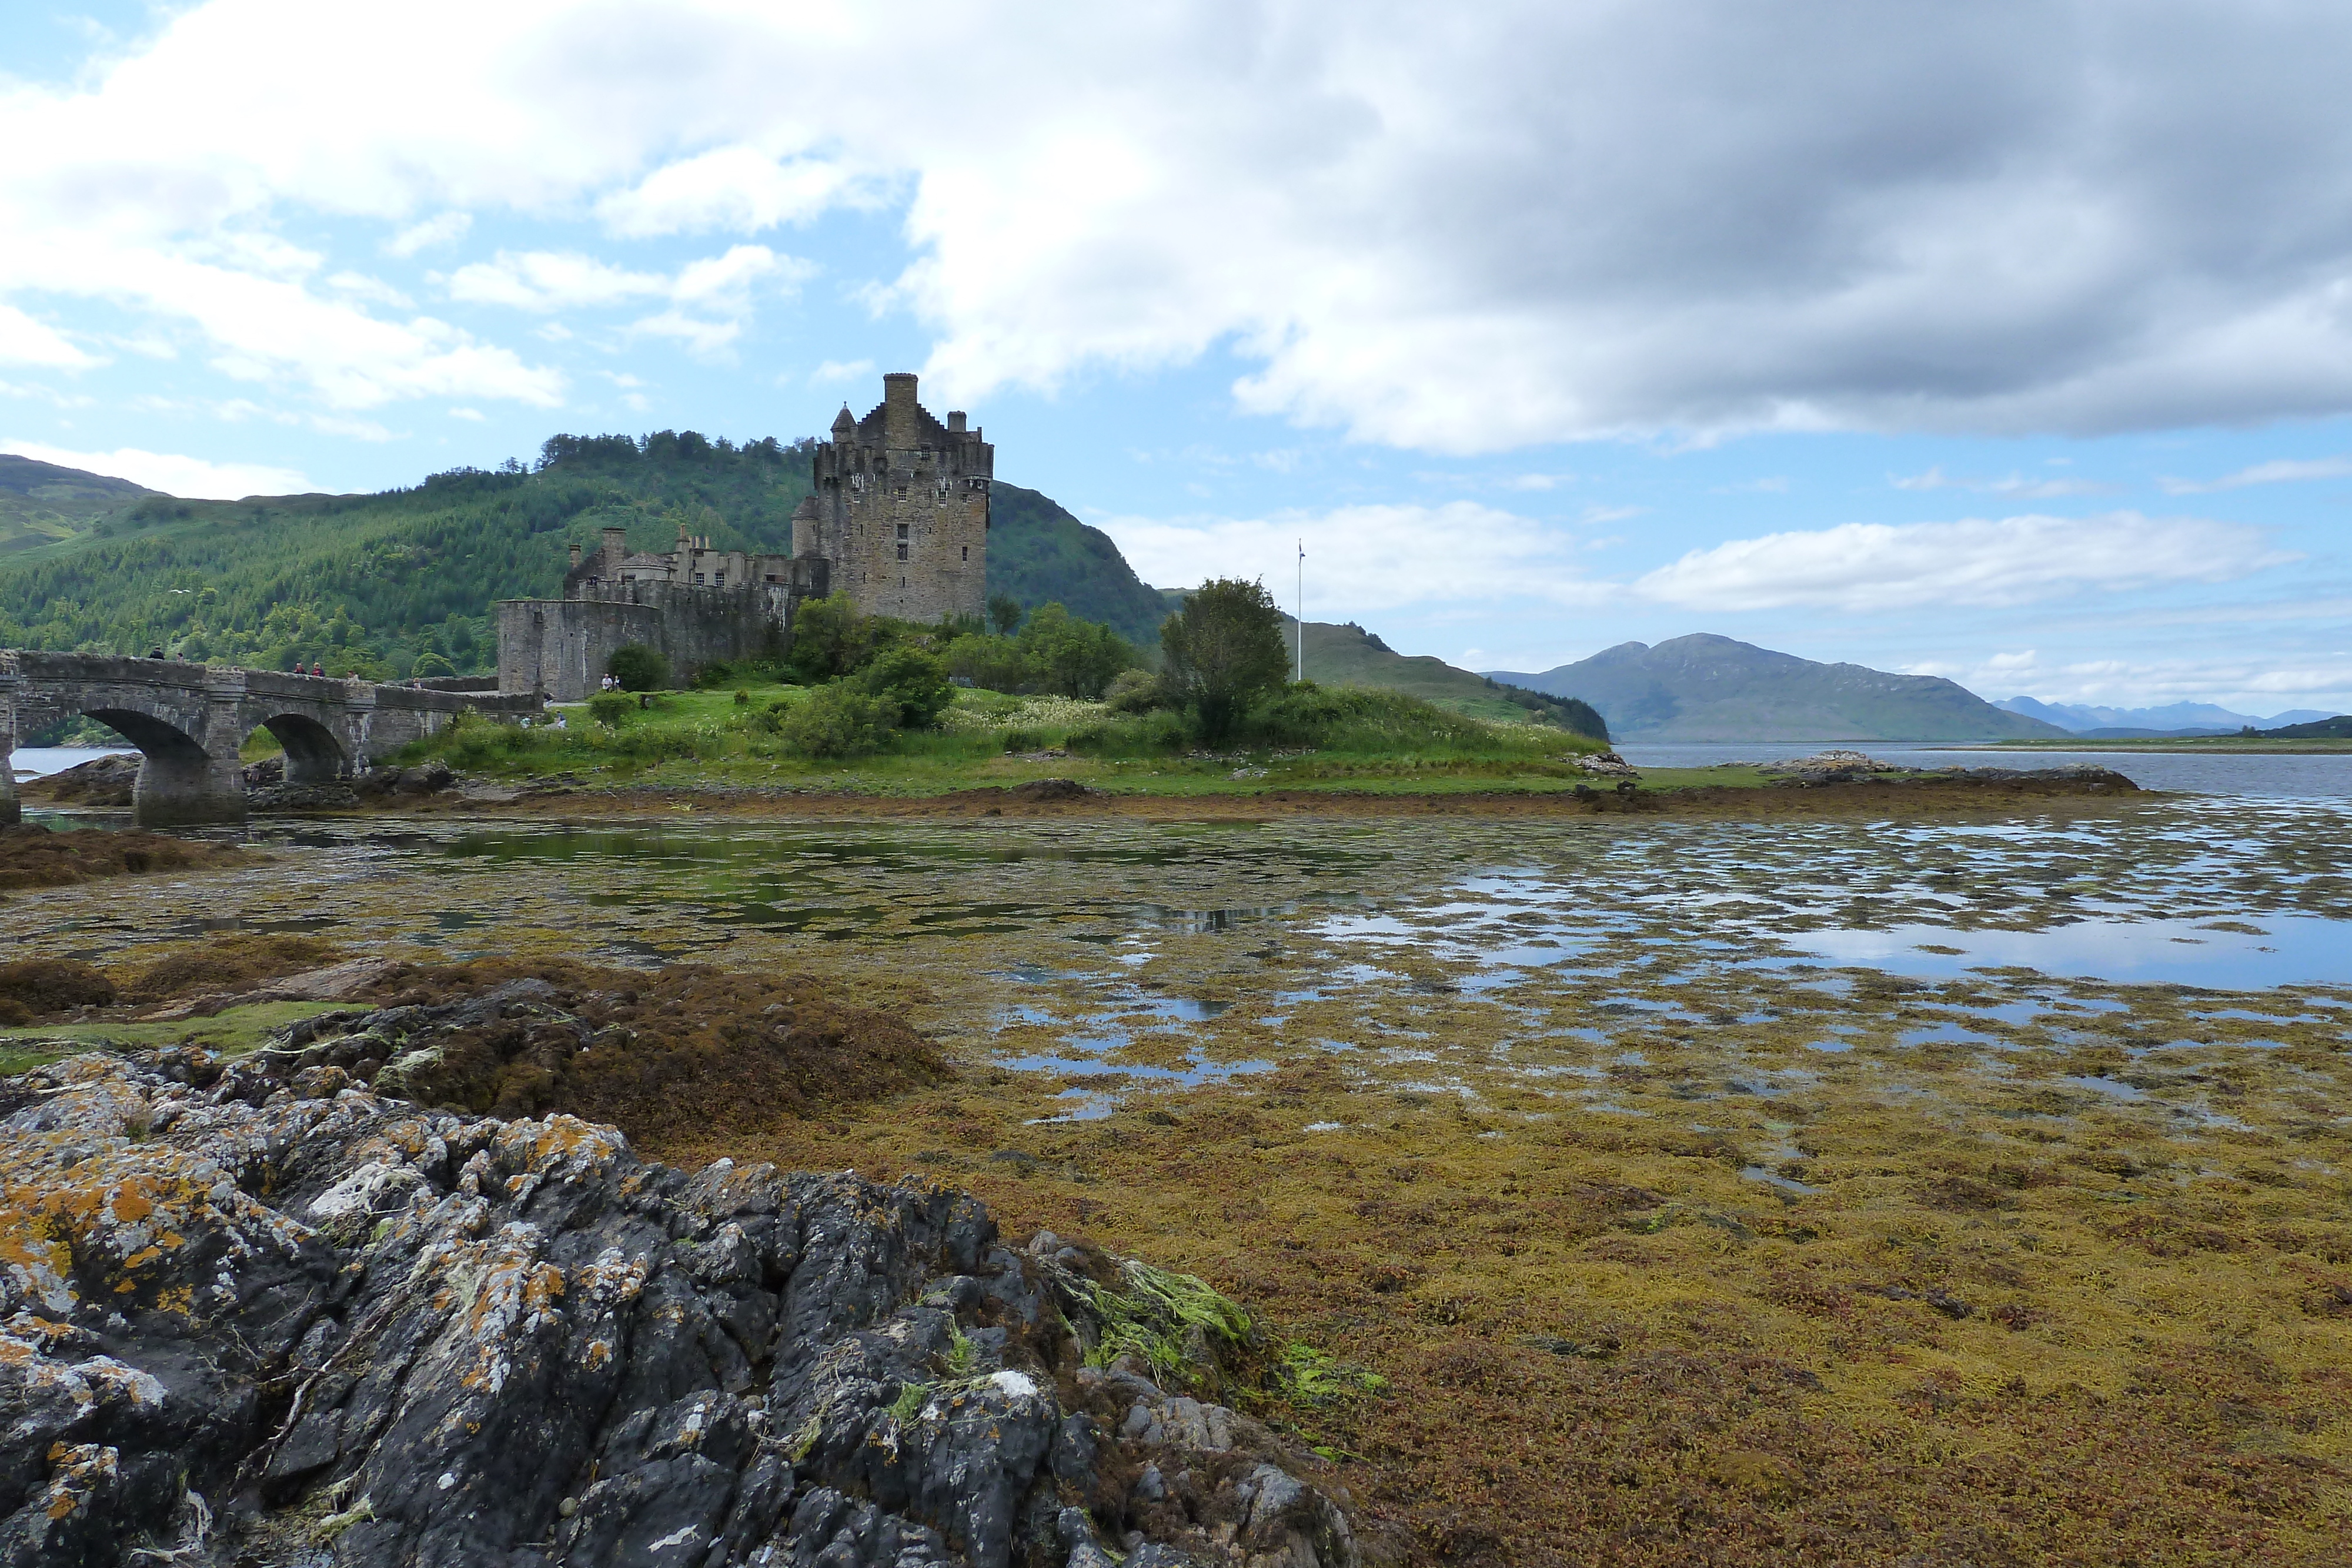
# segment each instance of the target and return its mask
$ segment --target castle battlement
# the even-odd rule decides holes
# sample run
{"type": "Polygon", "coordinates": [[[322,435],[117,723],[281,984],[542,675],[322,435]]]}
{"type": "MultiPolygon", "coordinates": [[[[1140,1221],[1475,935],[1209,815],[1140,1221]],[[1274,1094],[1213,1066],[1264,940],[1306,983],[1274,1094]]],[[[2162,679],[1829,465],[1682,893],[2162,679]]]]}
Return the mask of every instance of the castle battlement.
{"type": "Polygon", "coordinates": [[[862,611],[919,622],[983,613],[993,448],[958,410],[943,423],[920,405],[914,373],[886,374],[884,400],[860,421],[845,406],[833,424],[830,443],[816,449],[813,467],[814,492],[793,518],[793,558],[826,561],[833,590],[848,592],[862,611]]]}
{"type": "Polygon", "coordinates": [[[595,690],[614,650],[638,643],[664,653],[680,680],[713,661],[775,656],[787,646],[793,607],[803,599],[845,591],[865,612],[925,622],[983,613],[993,449],[958,411],[940,423],[918,402],[915,374],[886,374],[884,401],[859,421],[845,406],[813,460],[813,493],[793,513],[791,555],[719,549],[681,527],[672,552],[630,552],[624,528],[605,527],[593,553],[574,544],[559,600],[501,601],[499,607],[499,686],[572,702],[595,690]]]}

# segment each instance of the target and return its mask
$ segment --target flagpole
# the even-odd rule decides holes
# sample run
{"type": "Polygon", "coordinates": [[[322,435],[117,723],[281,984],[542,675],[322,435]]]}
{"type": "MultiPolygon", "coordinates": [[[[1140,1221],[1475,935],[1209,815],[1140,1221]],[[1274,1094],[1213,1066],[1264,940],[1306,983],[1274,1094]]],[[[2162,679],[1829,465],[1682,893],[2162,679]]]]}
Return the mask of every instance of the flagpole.
{"type": "Polygon", "coordinates": [[[1296,664],[1295,681],[1303,682],[1303,638],[1304,629],[1303,608],[1303,568],[1304,559],[1303,538],[1298,547],[1296,632],[1296,664]]]}

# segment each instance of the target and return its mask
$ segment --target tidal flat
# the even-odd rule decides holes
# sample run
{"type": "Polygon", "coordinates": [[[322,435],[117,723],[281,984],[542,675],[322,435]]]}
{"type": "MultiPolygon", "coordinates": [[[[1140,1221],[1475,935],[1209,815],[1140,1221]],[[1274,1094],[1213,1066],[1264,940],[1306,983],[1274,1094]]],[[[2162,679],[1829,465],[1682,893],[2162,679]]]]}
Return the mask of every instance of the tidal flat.
{"type": "Polygon", "coordinates": [[[750,1140],[682,1140],[645,1152],[689,1165],[724,1155],[804,1168],[935,1174],[983,1197],[1012,1231],[1042,1226],[1200,1274],[1313,1350],[1378,1374],[1386,1388],[1276,1413],[1329,1454],[1357,1501],[1425,1562],[2313,1563],[2340,1560],[2352,1515],[2352,814],[2339,803],[2168,798],[1980,821],[1282,818],[1160,823],[1125,818],[824,822],[348,821],[256,827],[267,865],[16,894],[0,911],[11,952],[122,964],[231,931],[303,932],[354,956],[544,956],[818,976],[844,998],[900,1009],[958,1064],[950,1082],[750,1140]]]}

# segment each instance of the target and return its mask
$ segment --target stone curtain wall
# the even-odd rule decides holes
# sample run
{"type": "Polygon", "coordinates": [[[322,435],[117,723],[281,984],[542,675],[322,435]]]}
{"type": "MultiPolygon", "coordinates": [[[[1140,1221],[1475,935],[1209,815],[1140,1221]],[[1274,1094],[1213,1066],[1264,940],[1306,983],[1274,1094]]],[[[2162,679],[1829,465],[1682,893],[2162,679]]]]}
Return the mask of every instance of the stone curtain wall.
{"type": "Polygon", "coordinates": [[[779,656],[785,648],[793,591],[789,585],[761,583],[720,589],[657,581],[604,582],[594,599],[501,601],[498,608],[499,690],[511,693],[541,692],[559,702],[574,702],[595,694],[613,652],[633,643],[662,652],[681,684],[710,663],[779,656]]]}

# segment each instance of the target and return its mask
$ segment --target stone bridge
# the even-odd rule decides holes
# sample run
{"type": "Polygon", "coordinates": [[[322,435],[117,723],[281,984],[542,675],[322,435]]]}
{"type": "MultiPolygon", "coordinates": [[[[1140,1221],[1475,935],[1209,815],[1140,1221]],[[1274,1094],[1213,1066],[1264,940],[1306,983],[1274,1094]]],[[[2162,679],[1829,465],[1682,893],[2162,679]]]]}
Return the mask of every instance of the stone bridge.
{"type": "Polygon", "coordinates": [[[17,738],[79,715],[92,717],[121,733],[143,756],[134,791],[133,820],[142,826],[242,821],[246,809],[238,748],[256,728],[268,728],[283,747],[289,783],[322,783],[354,777],[408,744],[436,732],[465,710],[516,716],[539,711],[541,699],[530,694],[455,693],[332,677],[255,671],[155,659],[34,652],[0,652],[0,826],[21,820],[10,758],[17,738]]]}

